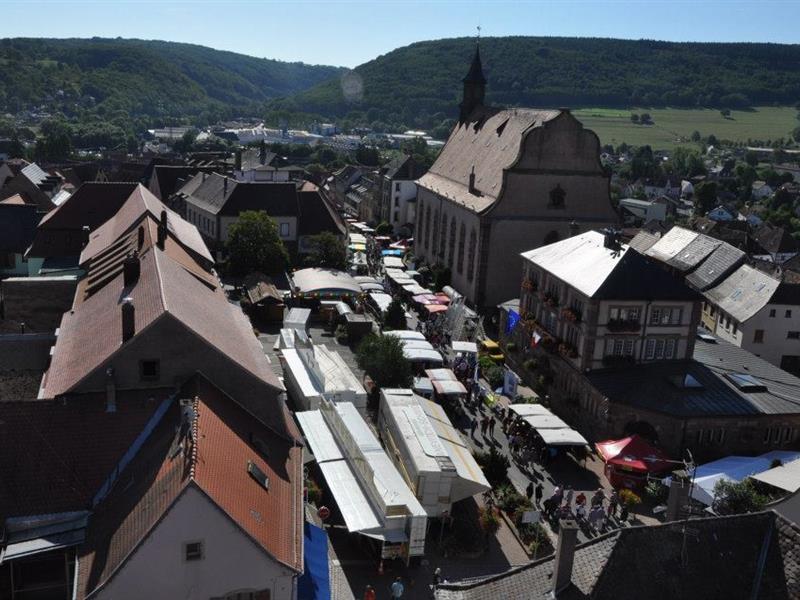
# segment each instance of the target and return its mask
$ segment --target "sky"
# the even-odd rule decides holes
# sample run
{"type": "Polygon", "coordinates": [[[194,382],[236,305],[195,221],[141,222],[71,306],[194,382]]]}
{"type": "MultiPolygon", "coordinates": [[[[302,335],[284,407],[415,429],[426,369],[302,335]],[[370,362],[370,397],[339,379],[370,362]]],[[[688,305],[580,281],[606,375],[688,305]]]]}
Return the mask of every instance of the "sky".
{"type": "Polygon", "coordinates": [[[788,43],[800,43],[800,0],[729,0],[549,1],[527,0],[509,1],[461,0],[333,0],[325,2],[306,0],[108,0],[74,1],[0,0],[0,37],[123,37],[195,43],[254,56],[281,60],[352,67],[415,41],[477,35],[479,25],[483,36],[519,35],[642,38],[678,41],[743,41],[788,43]]]}

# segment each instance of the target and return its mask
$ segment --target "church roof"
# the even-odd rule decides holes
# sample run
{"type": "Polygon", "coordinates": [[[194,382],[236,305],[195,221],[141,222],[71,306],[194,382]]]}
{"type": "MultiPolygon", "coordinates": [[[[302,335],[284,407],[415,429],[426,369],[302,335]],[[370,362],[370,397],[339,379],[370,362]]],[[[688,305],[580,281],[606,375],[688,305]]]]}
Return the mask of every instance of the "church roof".
{"type": "Polygon", "coordinates": [[[462,81],[465,83],[473,83],[486,84],[487,81],[483,73],[479,47],[477,45],[475,52],[469,71],[462,81]]]}
{"type": "Polygon", "coordinates": [[[529,129],[539,127],[559,116],[561,112],[557,110],[541,110],[518,108],[504,110],[490,107],[478,107],[468,120],[457,124],[437,159],[428,172],[418,180],[418,184],[475,212],[484,212],[496,202],[502,189],[504,170],[510,168],[517,160],[521,150],[522,140],[529,129]],[[470,174],[474,171],[475,176],[474,185],[475,191],[471,193],[469,184],[470,174]]]}

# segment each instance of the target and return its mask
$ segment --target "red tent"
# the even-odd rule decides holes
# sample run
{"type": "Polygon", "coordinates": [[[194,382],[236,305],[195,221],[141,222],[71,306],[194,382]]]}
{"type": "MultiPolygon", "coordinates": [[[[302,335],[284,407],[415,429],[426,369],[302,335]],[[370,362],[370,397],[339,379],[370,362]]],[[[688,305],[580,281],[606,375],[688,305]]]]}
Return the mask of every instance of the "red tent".
{"type": "Polygon", "coordinates": [[[646,481],[648,475],[657,475],[671,470],[675,467],[666,454],[636,434],[619,440],[609,440],[596,443],[595,448],[606,463],[605,472],[609,480],[614,487],[621,487],[634,488],[642,486],[646,481]]]}

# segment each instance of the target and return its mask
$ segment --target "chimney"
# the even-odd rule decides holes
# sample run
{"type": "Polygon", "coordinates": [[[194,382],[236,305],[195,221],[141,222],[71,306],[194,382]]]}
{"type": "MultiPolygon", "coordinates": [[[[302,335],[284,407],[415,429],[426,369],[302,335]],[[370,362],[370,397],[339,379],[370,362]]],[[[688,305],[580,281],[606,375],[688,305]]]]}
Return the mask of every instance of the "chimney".
{"type": "Polygon", "coordinates": [[[132,286],[138,280],[140,273],[140,261],[137,250],[135,252],[124,259],[123,266],[123,283],[125,288],[132,286]]]}
{"type": "Polygon", "coordinates": [[[236,171],[241,171],[242,167],[242,151],[243,150],[239,149],[235,151],[235,165],[234,167],[236,171]]]}
{"type": "Polygon", "coordinates": [[[227,195],[228,181],[228,180],[227,176],[223,176],[224,181],[223,186],[223,200],[226,195],[227,195]]]}
{"type": "Polygon", "coordinates": [[[561,520],[555,558],[555,565],[553,577],[553,582],[554,586],[553,591],[554,596],[558,597],[560,593],[570,586],[578,531],[578,526],[576,521],[572,519],[561,520]]]}
{"type": "Polygon", "coordinates": [[[116,412],[117,409],[116,404],[116,388],[114,378],[114,371],[113,367],[108,367],[106,370],[106,399],[107,401],[106,412],[116,412]]]}
{"type": "Polygon", "coordinates": [[[142,248],[144,243],[144,236],[145,232],[143,226],[138,227],[137,238],[137,251],[141,251],[142,248]]]}
{"type": "Polygon", "coordinates": [[[689,492],[691,485],[691,481],[690,474],[685,470],[673,471],[670,482],[669,493],[667,500],[666,521],[669,522],[680,519],[683,512],[689,503],[689,492]]]}
{"type": "Polygon", "coordinates": [[[135,310],[132,297],[125,297],[121,306],[122,328],[122,343],[126,342],[134,336],[135,332],[135,310]]]}
{"type": "Polygon", "coordinates": [[[162,209],[161,214],[161,218],[158,227],[157,236],[157,246],[162,250],[164,249],[167,232],[167,211],[162,209]]]}
{"type": "Polygon", "coordinates": [[[469,177],[469,185],[468,189],[469,193],[478,195],[475,186],[475,175],[474,166],[473,164],[469,177]]]}

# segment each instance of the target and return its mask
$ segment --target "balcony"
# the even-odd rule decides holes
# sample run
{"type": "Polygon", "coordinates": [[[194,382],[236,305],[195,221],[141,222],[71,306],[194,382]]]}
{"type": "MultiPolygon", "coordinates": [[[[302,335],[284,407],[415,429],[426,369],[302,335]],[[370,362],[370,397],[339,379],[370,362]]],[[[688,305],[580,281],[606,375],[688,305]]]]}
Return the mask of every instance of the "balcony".
{"type": "Polygon", "coordinates": [[[538,286],[537,282],[531,279],[527,278],[522,281],[522,288],[527,291],[534,292],[538,290],[538,286]]]}
{"type": "Polygon", "coordinates": [[[618,333],[634,333],[639,332],[641,328],[641,324],[638,320],[620,319],[609,319],[606,325],[607,329],[610,331],[618,333]]]}
{"type": "Polygon", "coordinates": [[[572,307],[565,307],[561,312],[561,318],[566,321],[573,323],[578,323],[582,320],[582,315],[579,311],[572,307]]]}
{"type": "Polygon", "coordinates": [[[544,292],[541,297],[543,304],[549,307],[554,308],[559,306],[559,297],[551,292],[544,292]]]}
{"type": "Polygon", "coordinates": [[[579,356],[577,349],[571,344],[563,340],[558,346],[558,351],[561,356],[567,358],[573,359],[579,356]]]}

